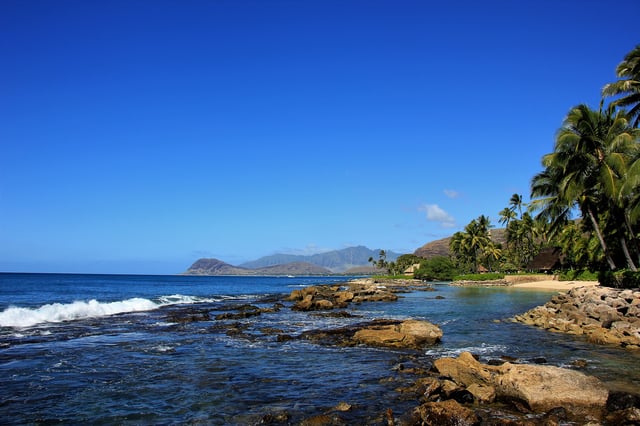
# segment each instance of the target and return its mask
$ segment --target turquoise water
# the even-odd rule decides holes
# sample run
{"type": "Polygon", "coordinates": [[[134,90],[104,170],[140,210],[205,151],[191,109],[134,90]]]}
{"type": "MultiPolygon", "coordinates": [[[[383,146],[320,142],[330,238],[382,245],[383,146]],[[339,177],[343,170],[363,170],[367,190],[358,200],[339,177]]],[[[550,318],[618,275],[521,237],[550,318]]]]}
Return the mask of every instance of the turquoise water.
{"type": "Polygon", "coordinates": [[[577,337],[550,333],[508,321],[510,317],[546,302],[553,293],[499,288],[460,288],[438,283],[431,292],[420,291],[404,294],[398,302],[353,305],[348,309],[354,318],[325,318],[313,314],[290,311],[288,301],[280,311],[244,319],[215,321],[215,315],[246,303],[267,308],[293,289],[308,285],[344,281],[343,277],[212,277],[0,274],[0,373],[4,379],[0,391],[0,418],[4,423],[21,424],[48,422],[110,424],[257,424],[266,414],[288,411],[292,423],[328,410],[345,400],[355,408],[345,415],[355,423],[370,423],[389,407],[398,413],[416,404],[412,401],[403,401],[394,389],[415,378],[403,376],[393,368],[400,362],[418,362],[428,366],[433,358],[456,355],[465,349],[481,356],[484,361],[506,355],[524,360],[543,357],[552,365],[568,366],[577,359],[587,360],[587,372],[605,380],[610,386],[640,392],[639,355],[619,349],[592,345],[577,337]],[[421,318],[439,324],[445,332],[442,343],[417,353],[358,347],[347,348],[327,347],[296,339],[280,342],[268,329],[295,336],[306,330],[337,327],[378,317],[395,318],[421,318]],[[209,312],[211,320],[179,323],[172,320],[177,312],[209,312]],[[242,327],[241,334],[226,333],[230,325],[242,327]]]}

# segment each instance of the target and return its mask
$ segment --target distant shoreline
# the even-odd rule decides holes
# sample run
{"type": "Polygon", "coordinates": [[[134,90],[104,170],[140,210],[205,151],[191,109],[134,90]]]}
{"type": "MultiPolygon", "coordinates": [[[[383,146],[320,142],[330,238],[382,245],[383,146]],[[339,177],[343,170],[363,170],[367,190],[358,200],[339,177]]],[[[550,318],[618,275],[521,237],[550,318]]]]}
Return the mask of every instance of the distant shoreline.
{"type": "Polygon", "coordinates": [[[538,289],[557,290],[562,291],[566,291],[576,287],[599,286],[599,281],[568,281],[548,280],[544,280],[546,281],[529,282],[514,284],[510,286],[516,288],[538,289]]]}
{"type": "Polygon", "coordinates": [[[502,287],[528,289],[546,290],[553,291],[566,291],[578,287],[588,287],[599,286],[599,281],[591,281],[575,280],[561,281],[554,277],[550,277],[550,279],[543,279],[546,277],[536,276],[523,276],[518,275],[514,276],[507,276],[501,280],[479,281],[454,281],[450,285],[459,286],[473,286],[496,287],[502,287]]]}

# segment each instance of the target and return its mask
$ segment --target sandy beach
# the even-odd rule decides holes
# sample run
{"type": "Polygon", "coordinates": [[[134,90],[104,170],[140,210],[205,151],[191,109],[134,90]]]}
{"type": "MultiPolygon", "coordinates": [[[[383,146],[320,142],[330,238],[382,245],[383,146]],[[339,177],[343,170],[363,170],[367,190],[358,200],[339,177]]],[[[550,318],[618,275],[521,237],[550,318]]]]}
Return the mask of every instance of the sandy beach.
{"type": "Polygon", "coordinates": [[[528,282],[513,284],[512,287],[517,288],[545,289],[552,291],[567,291],[573,288],[577,287],[590,286],[595,286],[600,284],[596,281],[567,281],[549,280],[540,281],[528,282]]]}

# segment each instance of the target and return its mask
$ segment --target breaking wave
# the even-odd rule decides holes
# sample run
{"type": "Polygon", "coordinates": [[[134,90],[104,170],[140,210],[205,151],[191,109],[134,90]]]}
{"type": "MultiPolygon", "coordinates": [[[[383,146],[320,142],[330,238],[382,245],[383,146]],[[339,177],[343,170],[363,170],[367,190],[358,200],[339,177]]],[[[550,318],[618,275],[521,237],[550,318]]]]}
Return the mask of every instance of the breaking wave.
{"type": "Polygon", "coordinates": [[[44,323],[56,323],[81,319],[107,316],[125,313],[149,311],[165,306],[177,304],[189,304],[207,302],[213,300],[190,296],[176,295],[159,297],[158,302],[143,298],[133,298],[125,300],[112,302],[100,302],[96,300],[82,301],[76,301],[66,304],[58,303],[48,304],[35,308],[28,308],[11,306],[0,313],[0,327],[24,328],[44,323]]]}

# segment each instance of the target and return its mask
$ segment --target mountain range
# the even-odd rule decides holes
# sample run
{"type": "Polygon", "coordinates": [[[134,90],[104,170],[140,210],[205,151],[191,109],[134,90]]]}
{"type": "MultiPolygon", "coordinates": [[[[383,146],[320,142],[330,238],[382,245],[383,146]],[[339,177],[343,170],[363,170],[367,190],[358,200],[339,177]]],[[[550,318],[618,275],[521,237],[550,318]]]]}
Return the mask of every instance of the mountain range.
{"type": "MultiPolygon", "coordinates": [[[[380,250],[373,250],[363,246],[348,248],[310,255],[276,254],[264,257],[236,266],[229,264],[217,259],[202,258],[193,263],[184,274],[191,275],[324,275],[345,273],[346,274],[369,273],[374,271],[367,259],[371,258],[378,259],[380,250]]],[[[386,251],[386,261],[395,261],[400,254],[390,251],[386,251]]]]}

